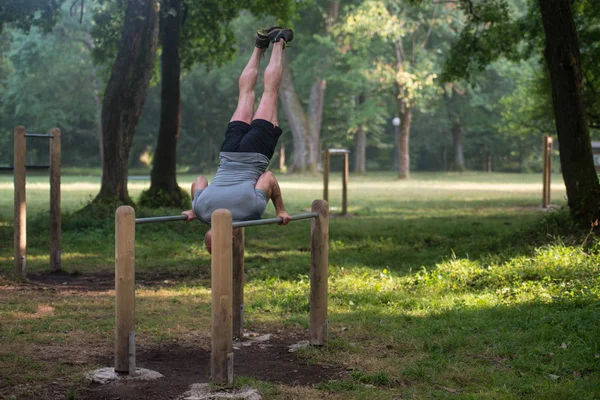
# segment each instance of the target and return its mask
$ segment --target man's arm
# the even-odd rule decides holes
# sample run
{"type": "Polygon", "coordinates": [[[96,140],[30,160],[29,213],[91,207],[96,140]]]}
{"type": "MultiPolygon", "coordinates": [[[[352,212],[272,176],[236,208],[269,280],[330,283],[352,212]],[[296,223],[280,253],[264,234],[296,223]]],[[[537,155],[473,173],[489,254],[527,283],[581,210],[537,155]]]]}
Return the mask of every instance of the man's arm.
{"type": "Polygon", "coordinates": [[[276,217],[282,218],[281,224],[286,225],[291,221],[291,216],[286,212],[285,207],[282,196],[280,187],[273,173],[269,171],[260,176],[256,184],[255,188],[263,190],[271,200],[275,208],[276,213],[276,217]]]}
{"type": "Polygon", "coordinates": [[[187,223],[197,218],[193,210],[191,210],[193,209],[181,212],[181,215],[183,215],[187,216],[187,220],[185,222],[187,223]]]}

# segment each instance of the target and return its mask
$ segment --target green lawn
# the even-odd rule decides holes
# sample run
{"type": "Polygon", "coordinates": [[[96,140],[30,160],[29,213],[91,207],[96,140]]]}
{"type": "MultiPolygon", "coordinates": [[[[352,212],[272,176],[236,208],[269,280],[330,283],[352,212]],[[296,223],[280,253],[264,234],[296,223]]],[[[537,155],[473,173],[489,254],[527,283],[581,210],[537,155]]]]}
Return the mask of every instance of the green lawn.
{"type": "MultiPolygon", "coordinates": [[[[395,181],[392,174],[376,173],[349,179],[349,218],[330,219],[329,346],[325,349],[305,349],[301,354],[308,362],[331,365],[348,372],[345,377],[311,386],[292,386],[260,382],[268,399],[430,399],[434,398],[471,399],[600,399],[600,244],[584,230],[573,228],[564,212],[541,213],[541,175],[415,173],[411,181],[395,181]]],[[[112,291],[66,295],[61,292],[19,290],[7,279],[0,288],[0,396],[41,394],[52,380],[72,381],[72,397],[83,387],[81,372],[97,366],[96,358],[81,355],[90,353],[110,357],[112,350],[112,291]],[[84,350],[75,361],[63,362],[51,355],[75,343],[84,350]]],[[[137,288],[137,335],[148,347],[190,341],[192,337],[208,337],[210,314],[210,257],[201,243],[205,226],[176,223],[139,226],[136,230],[136,268],[139,273],[164,273],[178,278],[159,287],[137,288]]],[[[285,226],[246,228],[246,329],[260,332],[305,332],[308,322],[309,222],[298,222],[285,226]]],[[[111,272],[114,267],[114,221],[71,215],[99,190],[99,177],[64,176],[63,181],[63,268],[70,272],[88,273],[111,272]]],[[[47,209],[48,205],[47,177],[35,176],[28,179],[28,269],[34,273],[48,269],[47,209]]],[[[321,178],[283,175],[279,178],[288,210],[294,214],[310,207],[311,200],[322,197],[321,178]]],[[[7,274],[12,267],[12,176],[0,176],[0,270],[7,274]]],[[[340,208],[340,174],[330,177],[330,206],[340,208]]],[[[553,176],[552,204],[565,205],[561,176],[553,176]]],[[[129,181],[130,194],[135,198],[149,182],[129,181]]],[[[179,210],[139,211],[139,215],[176,214],[179,210]]],[[[195,176],[181,175],[180,184],[187,189],[195,176]]]]}

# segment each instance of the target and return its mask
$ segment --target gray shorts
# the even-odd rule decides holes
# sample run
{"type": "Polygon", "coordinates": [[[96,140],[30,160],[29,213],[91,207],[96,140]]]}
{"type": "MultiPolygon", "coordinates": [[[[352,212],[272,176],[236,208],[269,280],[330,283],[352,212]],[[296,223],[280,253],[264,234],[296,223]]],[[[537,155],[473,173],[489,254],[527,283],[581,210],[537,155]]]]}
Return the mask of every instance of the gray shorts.
{"type": "Polygon", "coordinates": [[[210,224],[212,213],[216,210],[221,208],[228,209],[232,214],[232,218],[233,222],[240,221],[257,220],[262,218],[268,202],[267,194],[262,189],[246,188],[246,190],[232,192],[231,187],[213,186],[209,185],[206,189],[195,192],[192,203],[192,208],[199,221],[210,224]]]}

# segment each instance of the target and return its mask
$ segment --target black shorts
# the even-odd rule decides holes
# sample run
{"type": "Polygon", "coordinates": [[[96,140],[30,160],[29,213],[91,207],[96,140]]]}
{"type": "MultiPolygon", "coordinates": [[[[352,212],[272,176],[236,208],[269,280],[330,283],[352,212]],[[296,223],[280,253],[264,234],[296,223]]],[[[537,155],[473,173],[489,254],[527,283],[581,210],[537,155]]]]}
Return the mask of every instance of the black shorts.
{"type": "Polygon", "coordinates": [[[224,141],[220,150],[222,152],[245,152],[260,153],[271,159],[274,153],[278,140],[282,133],[281,128],[272,124],[271,122],[261,119],[255,119],[250,124],[240,121],[233,121],[228,124],[224,141]]]}

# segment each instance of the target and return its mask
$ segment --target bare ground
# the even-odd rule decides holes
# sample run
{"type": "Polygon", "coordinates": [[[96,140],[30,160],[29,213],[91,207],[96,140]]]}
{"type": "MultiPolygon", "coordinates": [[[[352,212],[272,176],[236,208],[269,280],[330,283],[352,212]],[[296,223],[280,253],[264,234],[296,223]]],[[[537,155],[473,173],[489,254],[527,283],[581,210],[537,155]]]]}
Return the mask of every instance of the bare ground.
{"type": "MultiPolygon", "coordinates": [[[[0,398],[17,399],[43,398],[49,400],[66,398],[70,390],[77,399],[104,400],[149,399],[176,399],[189,389],[192,384],[208,382],[210,375],[210,344],[195,339],[194,343],[184,341],[165,343],[159,345],[137,344],[137,366],[160,372],[164,377],[153,381],[139,382],[114,382],[104,385],[84,381],[73,386],[73,377],[67,377],[46,383],[33,383],[24,387],[4,387],[0,381],[0,398]]],[[[267,342],[257,343],[234,350],[234,374],[248,376],[260,380],[290,386],[312,386],[320,382],[343,378],[346,372],[343,366],[335,365],[311,364],[297,354],[288,352],[288,346],[308,337],[300,333],[280,332],[272,334],[267,342]]],[[[114,274],[75,274],[59,273],[57,274],[30,274],[26,283],[5,285],[0,289],[4,291],[19,290],[41,290],[78,292],[83,295],[87,292],[101,292],[114,289],[114,274]]],[[[165,281],[176,283],[179,277],[165,274],[145,274],[136,276],[136,282],[145,286],[161,285],[165,287],[165,281]]],[[[94,369],[97,365],[113,366],[112,353],[99,353],[93,349],[79,348],[78,353],[96,354],[89,363],[89,370],[94,369]]],[[[57,355],[57,362],[66,362],[57,355]]]]}

